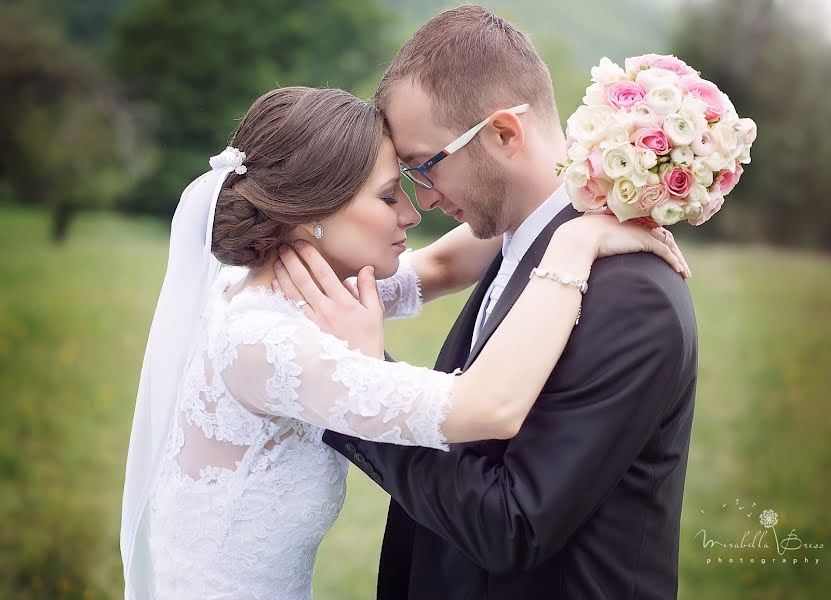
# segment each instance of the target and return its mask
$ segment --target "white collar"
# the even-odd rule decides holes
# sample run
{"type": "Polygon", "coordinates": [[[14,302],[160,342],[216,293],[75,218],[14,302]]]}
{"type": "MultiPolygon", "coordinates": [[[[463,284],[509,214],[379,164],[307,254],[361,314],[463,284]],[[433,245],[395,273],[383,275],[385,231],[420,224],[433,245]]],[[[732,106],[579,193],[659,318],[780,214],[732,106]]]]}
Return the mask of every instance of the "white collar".
{"type": "Polygon", "coordinates": [[[562,184],[522,222],[513,235],[507,232],[503,235],[502,256],[518,263],[548,223],[571,202],[566,190],[566,186],[562,184]]]}

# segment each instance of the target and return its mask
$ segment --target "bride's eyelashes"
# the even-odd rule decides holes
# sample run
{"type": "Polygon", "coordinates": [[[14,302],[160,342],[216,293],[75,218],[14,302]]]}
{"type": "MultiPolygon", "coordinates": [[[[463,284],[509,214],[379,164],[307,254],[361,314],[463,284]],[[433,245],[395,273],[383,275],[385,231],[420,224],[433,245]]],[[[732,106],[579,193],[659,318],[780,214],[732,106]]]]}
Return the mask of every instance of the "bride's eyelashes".
{"type": "Polygon", "coordinates": [[[396,204],[398,203],[398,199],[394,197],[393,192],[389,192],[389,193],[382,195],[381,198],[384,202],[391,206],[396,204]]]}

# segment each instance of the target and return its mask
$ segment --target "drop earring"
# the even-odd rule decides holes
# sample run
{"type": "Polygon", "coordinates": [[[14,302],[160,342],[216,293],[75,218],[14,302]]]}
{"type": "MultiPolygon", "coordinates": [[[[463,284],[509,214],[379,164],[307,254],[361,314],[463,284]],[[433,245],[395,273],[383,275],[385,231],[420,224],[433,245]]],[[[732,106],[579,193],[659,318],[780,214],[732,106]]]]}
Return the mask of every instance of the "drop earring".
{"type": "Polygon", "coordinates": [[[315,238],[320,239],[322,238],[324,233],[322,224],[316,224],[313,230],[313,234],[315,238]]]}

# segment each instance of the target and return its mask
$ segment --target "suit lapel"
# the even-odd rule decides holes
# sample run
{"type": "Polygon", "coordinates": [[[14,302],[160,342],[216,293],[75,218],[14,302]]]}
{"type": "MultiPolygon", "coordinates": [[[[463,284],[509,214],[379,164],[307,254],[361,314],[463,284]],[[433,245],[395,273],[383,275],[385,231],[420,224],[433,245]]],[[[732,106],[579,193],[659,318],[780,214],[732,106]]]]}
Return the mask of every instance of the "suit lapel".
{"type": "Polygon", "coordinates": [[[448,335],[438,355],[435,368],[440,371],[451,372],[463,365],[469,351],[473,332],[480,306],[489,287],[499,270],[502,260],[501,251],[494,259],[472,293],[448,335]]]}
{"type": "Polygon", "coordinates": [[[526,286],[532,269],[537,266],[544,255],[553,234],[560,225],[580,214],[571,205],[567,205],[549,222],[524,255],[494,308],[466,361],[463,370],[467,369],[477,356],[490,337],[507,314],[526,286]]]}

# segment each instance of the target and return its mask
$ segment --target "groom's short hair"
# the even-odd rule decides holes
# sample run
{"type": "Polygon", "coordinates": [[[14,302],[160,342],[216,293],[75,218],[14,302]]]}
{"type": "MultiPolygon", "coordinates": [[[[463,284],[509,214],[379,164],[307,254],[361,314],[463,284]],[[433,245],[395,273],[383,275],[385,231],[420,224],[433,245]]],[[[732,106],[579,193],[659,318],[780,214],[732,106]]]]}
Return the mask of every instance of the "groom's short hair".
{"type": "Polygon", "coordinates": [[[375,93],[374,102],[382,112],[388,105],[392,89],[400,80],[411,79],[420,85],[434,103],[438,122],[453,130],[464,131],[494,111],[526,103],[541,122],[559,127],[550,73],[527,36],[507,21],[478,5],[463,5],[440,13],[423,25],[403,46],[387,69],[375,93]]]}

